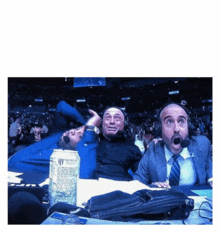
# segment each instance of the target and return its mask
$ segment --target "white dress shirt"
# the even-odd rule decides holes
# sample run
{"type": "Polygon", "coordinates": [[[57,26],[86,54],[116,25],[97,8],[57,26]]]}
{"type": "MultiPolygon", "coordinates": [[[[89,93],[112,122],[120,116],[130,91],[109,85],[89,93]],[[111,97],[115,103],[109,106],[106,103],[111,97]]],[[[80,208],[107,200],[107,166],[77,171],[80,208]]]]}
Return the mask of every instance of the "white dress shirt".
{"type": "MultiPolygon", "coordinates": [[[[197,177],[192,157],[189,152],[187,148],[184,148],[177,159],[180,166],[180,178],[179,185],[194,185],[197,179],[197,177]]],[[[171,169],[173,162],[173,157],[172,159],[173,154],[168,150],[166,146],[165,147],[165,155],[167,163],[167,179],[169,179],[169,177],[171,169]]]]}

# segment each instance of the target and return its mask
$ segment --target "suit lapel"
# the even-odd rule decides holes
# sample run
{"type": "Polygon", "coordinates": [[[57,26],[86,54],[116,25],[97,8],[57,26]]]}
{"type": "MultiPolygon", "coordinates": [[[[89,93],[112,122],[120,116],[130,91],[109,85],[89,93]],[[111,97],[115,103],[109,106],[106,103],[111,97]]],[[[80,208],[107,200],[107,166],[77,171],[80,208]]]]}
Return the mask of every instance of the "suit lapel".
{"type": "Polygon", "coordinates": [[[189,151],[192,158],[197,175],[200,184],[204,184],[205,182],[205,164],[202,156],[202,152],[198,146],[195,142],[192,142],[188,148],[189,151]]]}
{"type": "Polygon", "coordinates": [[[164,182],[162,181],[166,181],[167,171],[166,159],[165,158],[164,146],[161,146],[161,144],[157,144],[156,147],[155,152],[156,150],[155,155],[156,153],[155,158],[155,164],[158,180],[156,181],[164,182]]]}

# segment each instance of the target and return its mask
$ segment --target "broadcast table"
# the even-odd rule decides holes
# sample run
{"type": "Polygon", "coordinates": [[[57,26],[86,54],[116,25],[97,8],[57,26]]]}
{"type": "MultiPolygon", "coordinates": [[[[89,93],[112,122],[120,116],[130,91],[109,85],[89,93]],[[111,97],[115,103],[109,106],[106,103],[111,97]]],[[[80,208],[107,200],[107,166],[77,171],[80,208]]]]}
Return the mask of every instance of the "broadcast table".
{"type": "MultiPolygon", "coordinates": [[[[153,221],[149,221],[147,220],[135,222],[120,222],[104,220],[89,218],[81,217],[77,217],[79,218],[78,222],[72,223],[75,224],[100,225],[131,225],[129,224],[136,225],[190,225],[212,225],[212,190],[210,189],[204,189],[202,190],[193,190],[194,193],[200,195],[198,196],[190,196],[192,197],[189,197],[194,199],[194,209],[190,214],[190,215],[187,219],[183,220],[173,220],[153,221]]],[[[42,223],[42,225],[57,224],[61,225],[62,224],[72,224],[70,223],[66,223],[62,220],[62,216],[67,217],[69,216],[66,214],[61,213],[57,212],[54,212],[53,214],[42,223]]]]}
{"type": "MultiPolygon", "coordinates": [[[[212,225],[212,217],[213,219],[212,210],[213,200],[212,193],[212,189],[208,186],[179,186],[175,188],[180,190],[185,193],[188,197],[194,199],[194,208],[190,215],[187,219],[181,220],[162,220],[152,221],[148,220],[123,222],[116,221],[112,221],[90,218],[83,217],[79,217],[75,215],[73,219],[69,215],[59,212],[53,212],[41,225],[75,224],[98,225],[165,225],[212,225]]],[[[79,179],[78,189],[77,206],[82,207],[83,203],[88,201],[92,196],[95,196],[118,190],[131,194],[136,191],[142,189],[148,188],[153,189],[157,189],[154,187],[145,185],[137,181],[115,181],[102,178],[98,180],[89,180],[79,179]]],[[[49,178],[43,181],[39,176],[32,173],[32,177],[28,174],[19,173],[17,175],[13,172],[8,181],[10,184],[17,180],[19,184],[19,178],[21,178],[21,184],[24,183],[27,185],[37,185],[38,188],[47,189],[49,178]]]]}

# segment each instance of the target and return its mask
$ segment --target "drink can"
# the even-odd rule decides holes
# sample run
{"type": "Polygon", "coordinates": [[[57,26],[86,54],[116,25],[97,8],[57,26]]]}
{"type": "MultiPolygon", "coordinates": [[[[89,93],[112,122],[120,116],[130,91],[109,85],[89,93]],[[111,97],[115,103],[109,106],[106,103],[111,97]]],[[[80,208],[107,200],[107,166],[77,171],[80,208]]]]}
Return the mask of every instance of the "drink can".
{"type": "Polygon", "coordinates": [[[49,187],[49,197],[50,207],[59,202],[64,202],[72,205],[76,205],[77,201],[77,184],[79,177],[80,162],[80,158],[77,151],[70,150],[54,149],[52,154],[50,157],[50,161],[49,180],[50,178],[49,187]]]}

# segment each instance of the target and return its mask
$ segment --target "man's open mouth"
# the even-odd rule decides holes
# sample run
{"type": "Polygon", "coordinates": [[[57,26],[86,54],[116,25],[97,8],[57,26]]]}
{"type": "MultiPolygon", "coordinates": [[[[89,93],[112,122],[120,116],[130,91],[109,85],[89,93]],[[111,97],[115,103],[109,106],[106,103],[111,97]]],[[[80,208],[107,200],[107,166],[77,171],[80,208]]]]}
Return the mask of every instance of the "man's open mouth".
{"type": "Polygon", "coordinates": [[[174,136],[172,140],[173,144],[176,145],[180,144],[182,140],[181,136],[174,136]]]}
{"type": "Polygon", "coordinates": [[[180,143],[181,142],[180,138],[175,138],[173,141],[174,144],[176,145],[180,143]]]}

